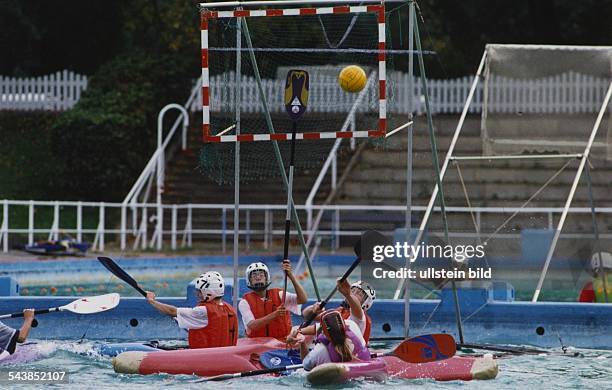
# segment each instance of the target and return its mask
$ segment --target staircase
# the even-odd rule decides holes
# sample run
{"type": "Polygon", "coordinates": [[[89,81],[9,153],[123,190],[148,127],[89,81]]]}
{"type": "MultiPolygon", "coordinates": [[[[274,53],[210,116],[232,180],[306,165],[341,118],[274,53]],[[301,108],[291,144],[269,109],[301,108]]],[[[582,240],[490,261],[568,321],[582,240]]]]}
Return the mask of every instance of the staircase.
{"type": "MultiPolygon", "coordinates": [[[[199,154],[202,147],[200,126],[189,130],[187,151],[183,151],[178,148],[167,162],[163,202],[167,204],[234,204],[234,195],[233,172],[228,174],[230,183],[220,184],[199,169],[199,154]]],[[[300,166],[300,159],[309,159],[309,167],[296,169],[294,176],[293,189],[294,202],[298,205],[304,204],[327,156],[334,141],[297,141],[296,146],[296,165],[300,166]],[[316,148],[316,159],[311,153],[316,148]]],[[[241,182],[240,187],[240,204],[287,205],[287,196],[281,177],[277,176],[241,182]]],[[[221,229],[223,216],[221,210],[199,210],[193,214],[192,229],[221,229]]],[[[331,191],[331,178],[328,172],[314,200],[315,205],[322,203],[331,191]]],[[[250,216],[250,229],[263,231],[265,219],[263,211],[251,211],[250,216]]],[[[339,155],[337,168],[339,176],[347,165],[353,153],[348,147],[350,141],[343,141],[347,145],[339,155]]],[[[272,226],[275,230],[284,229],[285,210],[277,210],[271,213],[272,226]]],[[[277,128],[290,129],[292,124],[286,119],[286,115],[273,115],[273,122],[277,128]]],[[[228,229],[233,230],[233,207],[227,211],[225,216],[228,229]]],[[[249,147],[255,143],[241,145],[241,156],[255,153],[249,147]]],[[[179,212],[177,229],[182,229],[186,221],[186,214],[179,212]]],[[[276,156],[269,149],[265,155],[254,157],[274,161],[276,156]]],[[[302,229],[306,230],[306,212],[299,211],[299,216],[302,229]]],[[[338,129],[345,118],[331,115],[326,120],[338,122],[338,129]]],[[[246,215],[243,210],[240,217],[241,230],[245,228],[246,215]]],[[[284,153],[283,158],[286,170],[288,169],[289,159],[288,153],[284,153]]],[[[218,240],[219,234],[198,236],[218,240]]],[[[166,216],[164,229],[170,229],[170,220],[166,216]]],[[[289,144],[279,143],[285,152],[289,144]]],[[[248,169],[242,162],[242,172],[248,169]]],[[[193,122],[197,123],[199,118],[193,118],[193,122]]],[[[278,171],[275,161],[272,165],[278,171]]],[[[301,123],[306,129],[307,123],[301,123]]]]}
{"type": "MultiPolygon", "coordinates": [[[[567,160],[486,160],[475,162],[461,161],[459,165],[471,205],[475,207],[519,207],[562,167],[567,160]]],[[[356,165],[334,202],[340,204],[387,205],[404,205],[406,201],[406,174],[407,134],[403,132],[389,138],[383,148],[369,148],[362,153],[356,165]]],[[[426,207],[435,183],[435,176],[432,164],[431,149],[425,117],[418,117],[415,123],[413,142],[413,157],[412,205],[426,207]]],[[[564,207],[580,160],[573,160],[527,207],[564,207]]],[[[388,231],[405,225],[404,212],[368,212],[341,216],[342,228],[359,230],[365,227],[388,231]]],[[[593,196],[597,207],[610,207],[612,203],[612,161],[606,161],[599,152],[591,161],[594,166],[591,171],[593,183],[593,196]]],[[[455,149],[454,156],[482,155],[482,141],[480,135],[480,116],[467,117],[455,149]]],[[[467,207],[466,198],[456,166],[451,162],[443,183],[446,206],[467,207]]],[[[435,116],[434,121],[439,161],[441,168],[459,117],[454,116],[435,116]]],[[[548,227],[548,221],[544,214],[535,215],[517,215],[509,226],[513,228],[538,227],[548,227]]],[[[474,231],[474,224],[469,214],[449,213],[449,223],[455,231],[474,231]]],[[[583,174],[571,207],[589,207],[586,179],[583,174]]],[[[568,227],[579,231],[592,231],[590,213],[577,217],[568,217],[568,227]]],[[[509,214],[497,215],[483,214],[482,228],[498,226],[509,214]]],[[[430,228],[441,229],[440,213],[433,213],[430,228]]],[[[599,229],[612,229],[612,220],[601,217],[599,229]]],[[[414,212],[413,226],[419,223],[423,212],[414,212]]],[[[558,213],[553,222],[558,221],[558,213]]]]}
{"type": "MultiPolygon", "coordinates": [[[[407,145],[405,130],[387,139],[382,146],[370,142],[358,156],[349,150],[347,140],[338,161],[338,178],[342,175],[351,158],[355,158],[354,166],[332,200],[330,204],[353,205],[404,205],[406,200],[406,165],[407,145]]],[[[461,172],[472,207],[519,207],[562,167],[566,160],[516,160],[496,161],[484,160],[477,162],[460,162],[461,172]]],[[[198,156],[201,145],[199,127],[190,130],[187,152],[177,151],[167,164],[164,203],[234,204],[234,183],[219,185],[198,170],[198,156]]],[[[430,144],[425,117],[417,117],[415,123],[413,146],[413,206],[426,206],[435,183],[430,144]]],[[[366,228],[388,231],[405,226],[404,212],[365,211],[340,212],[339,217],[342,229],[360,231],[366,228]]],[[[286,194],[280,177],[240,184],[240,204],[286,205],[286,194]]],[[[525,207],[563,207],[579,162],[575,159],[533,200],[525,207]]],[[[612,162],[595,157],[592,161],[593,196],[597,207],[610,207],[612,203],[612,162]]],[[[480,116],[470,116],[465,122],[454,155],[481,155],[480,116]]],[[[439,161],[442,165],[459,117],[438,115],[434,119],[439,161]]],[[[444,195],[447,206],[467,207],[466,199],[456,166],[451,163],[444,180],[444,195]]],[[[303,206],[323,163],[323,159],[313,168],[295,172],[293,195],[296,204],[303,206]]],[[[221,229],[222,213],[218,210],[199,210],[194,216],[192,229],[221,229]]],[[[547,228],[549,221],[545,214],[519,214],[506,229],[547,228]]],[[[449,223],[454,231],[474,232],[474,223],[469,213],[449,213],[449,223]]],[[[590,214],[568,217],[566,228],[578,232],[592,231],[590,214]]],[[[481,226],[483,231],[495,229],[509,214],[482,214],[481,226]]],[[[586,180],[582,179],[571,207],[589,207],[586,180]]],[[[264,212],[251,212],[250,229],[264,231],[264,212]]],[[[330,178],[328,174],[313,204],[322,204],[330,193],[330,178]]],[[[283,231],[285,210],[272,212],[273,229],[283,231]]],[[[599,231],[612,231],[612,220],[599,216],[599,231]]],[[[332,212],[326,212],[319,229],[332,230],[332,212]]],[[[441,228],[440,213],[433,213],[429,227],[434,230],[441,228]]],[[[233,210],[229,208],[225,216],[228,230],[233,228],[233,210]]],[[[414,211],[413,226],[419,225],[423,213],[414,211]]],[[[274,117],[274,123],[289,129],[282,117],[274,117]]],[[[306,230],[306,213],[299,212],[302,228],[306,230]]],[[[178,230],[184,226],[185,216],[179,214],[178,230]]],[[[219,234],[196,236],[219,240],[219,234]]],[[[245,228],[245,213],[241,212],[241,229],[245,228]]],[[[389,128],[399,125],[405,118],[401,118],[389,128]]],[[[275,158],[271,154],[260,158],[275,158]]],[[[255,235],[254,240],[259,240],[262,236],[255,235]]],[[[554,223],[559,220],[556,213],[554,223]]],[[[329,118],[338,121],[342,118],[329,118]]]]}

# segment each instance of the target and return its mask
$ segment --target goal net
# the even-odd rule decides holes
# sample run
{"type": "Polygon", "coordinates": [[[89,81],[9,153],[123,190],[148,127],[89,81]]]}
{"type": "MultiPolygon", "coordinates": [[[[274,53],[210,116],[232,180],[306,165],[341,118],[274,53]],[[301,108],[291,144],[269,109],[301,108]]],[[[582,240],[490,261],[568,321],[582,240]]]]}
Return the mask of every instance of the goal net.
{"type": "MultiPolygon", "coordinates": [[[[273,147],[269,140],[283,141],[290,138],[292,123],[285,110],[284,99],[285,78],[289,69],[307,70],[310,79],[309,98],[306,112],[297,125],[297,140],[308,140],[297,145],[296,170],[317,168],[327,156],[337,138],[356,138],[383,137],[388,126],[389,108],[393,111],[395,78],[400,76],[394,71],[394,52],[387,53],[387,37],[390,32],[387,25],[384,5],[376,5],[252,10],[201,10],[203,81],[203,147],[200,157],[202,171],[221,184],[234,181],[234,142],[241,142],[241,180],[262,179],[280,174],[273,147]],[[345,92],[338,84],[338,74],[346,65],[359,65],[367,74],[367,83],[362,91],[354,93],[345,92]]],[[[278,142],[279,149],[285,161],[290,147],[289,142],[278,142]]]]}
{"type": "MultiPolygon", "coordinates": [[[[547,46],[541,45],[501,45],[491,44],[486,47],[487,60],[485,69],[481,128],[483,140],[483,154],[488,155],[500,155],[534,153],[582,153],[605,96],[606,91],[612,78],[612,47],[547,46]]],[[[602,123],[593,148],[593,158],[607,157],[612,159],[612,126],[608,112],[602,123]]]]}

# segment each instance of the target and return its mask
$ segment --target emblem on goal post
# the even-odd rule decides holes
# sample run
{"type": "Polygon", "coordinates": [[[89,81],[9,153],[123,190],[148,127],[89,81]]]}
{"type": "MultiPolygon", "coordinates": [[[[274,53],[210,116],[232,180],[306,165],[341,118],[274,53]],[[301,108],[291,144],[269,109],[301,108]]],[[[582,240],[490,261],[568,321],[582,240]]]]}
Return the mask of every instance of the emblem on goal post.
{"type": "Polygon", "coordinates": [[[295,121],[299,120],[306,110],[308,102],[309,92],[309,75],[307,71],[303,70],[289,70],[286,77],[284,101],[286,110],[292,120],[295,121]]]}

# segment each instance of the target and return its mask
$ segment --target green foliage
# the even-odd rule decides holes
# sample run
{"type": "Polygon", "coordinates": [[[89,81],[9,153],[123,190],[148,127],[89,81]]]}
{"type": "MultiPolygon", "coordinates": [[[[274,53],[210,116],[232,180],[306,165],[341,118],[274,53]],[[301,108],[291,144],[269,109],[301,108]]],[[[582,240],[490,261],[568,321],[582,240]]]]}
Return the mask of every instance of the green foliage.
{"type": "Polygon", "coordinates": [[[134,53],[126,56],[122,56],[105,65],[92,77],[90,86],[74,109],[63,114],[52,127],[54,155],[61,156],[59,184],[66,195],[60,198],[118,201],[125,195],[156,148],[157,114],[164,105],[173,102],[183,102],[191,82],[183,76],[186,72],[180,60],[173,56],[149,57],[141,53],[134,53]]]}
{"type": "Polygon", "coordinates": [[[50,148],[51,142],[51,134],[48,129],[57,117],[56,113],[41,112],[24,115],[20,112],[14,112],[0,111],[0,173],[0,199],[52,199],[57,193],[52,185],[56,172],[57,161],[50,148]]]}

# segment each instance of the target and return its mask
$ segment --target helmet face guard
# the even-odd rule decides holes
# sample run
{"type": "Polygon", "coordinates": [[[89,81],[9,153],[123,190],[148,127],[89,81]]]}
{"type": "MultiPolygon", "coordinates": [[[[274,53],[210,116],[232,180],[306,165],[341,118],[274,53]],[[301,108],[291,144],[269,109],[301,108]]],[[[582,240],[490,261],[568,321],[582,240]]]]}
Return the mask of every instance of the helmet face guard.
{"type": "Polygon", "coordinates": [[[361,302],[362,309],[366,311],[372,306],[376,297],[376,293],[374,289],[367,283],[362,281],[357,282],[352,284],[351,289],[355,288],[361,291],[365,297],[361,302]]]}
{"type": "Polygon", "coordinates": [[[339,345],[343,344],[346,339],[346,326],[344,320],[339,312],[335,310],[328,310],[322,314],[320,322],[322,331],[329,341],[334,345],[339,345]]]}
{"type": "Polygon", "coordinates": [[[248,266],[246,270],[247,287],[252,290],[258,292],[265,291],[271,284],[270,275],[268,267],[264,263],[259,262],[253,263],[248,266]],[[265,276],[265,280],[262,282],[257,282],[255,283],[251,282],[251,274],[258,271],[263,272],[265,276]]]}

